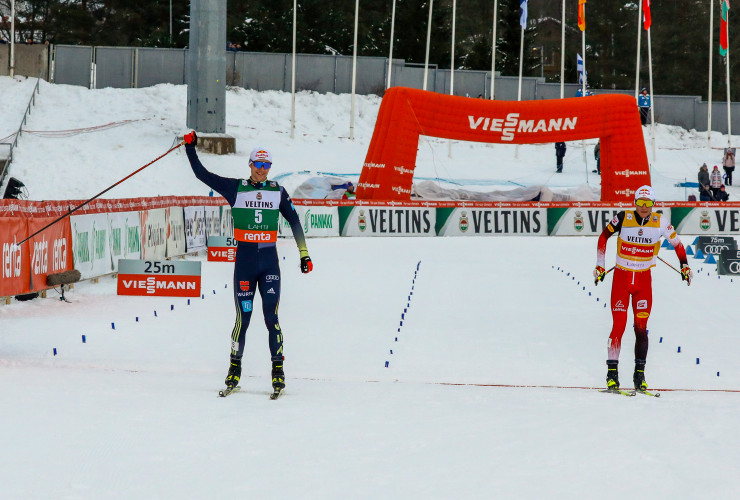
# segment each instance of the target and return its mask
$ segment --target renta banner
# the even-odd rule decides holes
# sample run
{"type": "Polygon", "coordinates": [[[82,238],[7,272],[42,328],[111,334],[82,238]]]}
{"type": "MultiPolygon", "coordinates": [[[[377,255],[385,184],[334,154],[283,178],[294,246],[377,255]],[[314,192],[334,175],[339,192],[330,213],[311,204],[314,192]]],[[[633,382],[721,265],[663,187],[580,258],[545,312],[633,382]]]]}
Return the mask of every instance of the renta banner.
{"type": "Polygon", "coordinates": [[[118,283],[117,290],[118,295],[157,296],[199,297],[201,288],[201,262],[181,260],[170,261],[148,260],[136,260],[122,259],[119,263],[118,283]]]}
{"type": "Polygon", "coordinates": [[[30,261],[27,241],[22,246],[17,244],[29,235],[26,217],[0,217],[0,245],[2,252],[0,279],[0,296],[9,296],[27,293],[30,291],[30,261]]]}
{"type": "MultiPolygon", "coordinates": [[[[29,246],[31,252],[30,273],[32,290],[38,290],[47,288],[46,279],[47,275],[70,270],[74,268],[70,220],[67,218],[47,228],[24,244],[29,246]]],[[[56,217],[41,217],[28,219],[29,234],[33,234],[56,220],[56,217]]]]}

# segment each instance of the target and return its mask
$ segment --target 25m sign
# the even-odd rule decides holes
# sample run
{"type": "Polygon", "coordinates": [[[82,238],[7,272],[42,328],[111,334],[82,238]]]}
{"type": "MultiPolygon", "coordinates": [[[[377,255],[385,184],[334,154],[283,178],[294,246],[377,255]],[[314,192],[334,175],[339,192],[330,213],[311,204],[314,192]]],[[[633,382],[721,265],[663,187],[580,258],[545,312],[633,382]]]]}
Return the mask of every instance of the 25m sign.
{"type": "Polygon", "coordinates": [[[201,285],[201,263],[197,261],[160,261],[120,259],[119,264],[118,285],[117,289],[118,295],[159,296],[196,297],[200,295],[201,285]]]}

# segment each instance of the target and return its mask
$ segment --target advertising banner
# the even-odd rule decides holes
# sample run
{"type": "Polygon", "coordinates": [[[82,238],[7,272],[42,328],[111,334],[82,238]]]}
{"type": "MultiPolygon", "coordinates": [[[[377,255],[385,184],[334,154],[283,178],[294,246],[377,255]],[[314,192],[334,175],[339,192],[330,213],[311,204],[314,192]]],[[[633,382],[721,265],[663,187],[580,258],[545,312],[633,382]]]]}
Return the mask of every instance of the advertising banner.
{"type": "Polygon", "coordinates": [[[185,232],[184,213],[182,207],[167,207],[165,211],[167,227],[166,238],[166,256],[169,257],[184,255],[186,253],[185,232]]]}
{"type": "Polygon", "coordinates": [[[186,245],[186,251],[190,253],[206,248],[206,229],[205,212],[203,206],[185,206],[184,210],[186,245]]]}
{"type": "Polygon", "coordinates": [[[107,214],[99,214],[75,215],[70,216],[70,220],[72,235],[72,245],[74,257],[74,268],[80,271],[83,280],[113,272],[108,235],[109,227],[107,214]]]}
{"type": "Polygon", "coordinates": [[[141,258],[146,259],[162,259],[166,257],[166,251],[167,241],[166,232],[167,228],[166,223],[166,209],[162,208],[145,210],[139,212],[141,227],[141,235],[142,241],[141,250],[141,258]]]}
{"type": "Polygon", "coordinates": [[[206,229],[206,238],[209,236],[221,236],[221,212],[220,207],[216,206],[204,206],[204,210],[206,229]]]}
{"type": "Polygon", "coordinates": [[[27,241],[22,247],[17,244],[29,235],[27,221],[22,217],[0,217],[0,246],[2,250],[2,259],[0,263],[2,270],[0,274],[0,296],[9,296],[27,293],[30,291],[30,260],[27,241]]]}
{"type": "Polygon", "coordinates": [[[134,260],[122,259],[119,263],[119,269],[117,289],[118,295],[155,296],[200,297],[201,281],[201,263],[197,261],[187,261],[183,260],[169,261],[147,260],[134,260]]]}
{"type": "Polygon", "coordinates": [[[512,236],[516,235],[529,236],[537,235],[542,236],[547,236],[547,209],[541,208],[530,209],[508,208],[448,208],[437,208],[436,223],[438,236],[477,236],[481,235],[498,236],[512,236]]]}
{"type": "Polygon", "coordinates": [[[233,236],[233,219],[231,213],[231,207],[227,205],[225,206],[221,206],[221,235],[229,237],[233,236]]]}
{"type": "Polygon", "coordinates": [[[109,243],[113,270],[117,272],[119,259],[139,259],[141,256],[141,224],[139,212],[130,212],[115,212],[107,214],[109,227],[109,243]]]}
{"type": "Polygon", "coordinates": [[[721,254],[722,251],[727,250],[738,250],[737,242],[733,236],[701,236],[696,239],[695,248],[695,253],[701,251],[704,256],[711,254],[716,256],[721,254]]]}
{"type": "Polygon", "coordinates": [[[719,206],[693,207],[673,207],[671,211],[672,217],[672,225],[676,227],[679,234],[705,235],[728,234],[740,234],[740,207],[725,207],[718,205],[719,206]]]}
{"type": "Polygon", "coordinates": [[[722,251],[719,256],[717,267],[718,274],[725,275],[740,275],[740,250],[736,249],[727,249],[722,251]]]}
{"type": "MultiPolygon", "coordinates": [[[[70,270],[74,268],[73,261],[71,228],[69,217],[61,221],[49,227],[25,243],[31,252],[30,263],[31,290],[38,290],[47,288],[46,275],[70,270]]],[[[29,234],[35,233],[54,221],[56,217],[40,217],[28,219],[29,234]]]]}
{"type": "MultiPolygon", "coordinates": [[[[299,216],[304,233],[306,237],[326,237],[339,236],[339,216],[337,207],[305,206],[294,206],[299,216]]],[[[287,221],[281,215],[279,219],[279,236],[288,237],[292,237],[292,231],[287,221]]]]}
{"type": "Polygon", "coordinates": [[[340,216],[343,222],[341,236],[435,236],[436,209],[432,207],[405,207],[359,206],[357,207],[341,207],[340,216]],[[342,211],[346,213],[343,217],[342,211]]]}
{"type": "MultiPolygon", "coordinates": [[[[552,207],[547,209],[548,234],[555,236],[572,236],[599,235],[615,215],[621,211],[633,209],[617,206],[591,205],[585,202],[581,207],[552,207]]],[[[661,213],[670,220],[671,214],[671,208],[659,206],[653,211],[661,213]]]]}
{"type": "Polygon", "coordinates": [[[234,262],[235,260],[237,244],[237,240],[232,237],[220,236],[209,236],[208,241],[208,261],[227,262],[234,262]]]}

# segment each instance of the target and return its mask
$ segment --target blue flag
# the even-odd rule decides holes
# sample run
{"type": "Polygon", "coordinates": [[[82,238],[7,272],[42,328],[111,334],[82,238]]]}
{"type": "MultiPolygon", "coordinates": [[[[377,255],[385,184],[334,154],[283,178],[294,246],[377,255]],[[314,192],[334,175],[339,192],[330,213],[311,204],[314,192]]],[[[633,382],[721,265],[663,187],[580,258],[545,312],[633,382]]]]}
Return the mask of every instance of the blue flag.
{"type": "Polygon", "coordinates": [[[520,23],[523,29],[526,29],[528,13],[527,8],[527,0],[520,0],[520,6],[521,10],[520,23]]]}
{"type": "Polygon", "coordinates": [[[587,83],[587,75],[585,71],[584,62],[580,54],[577,54],[577,64],[578,80],[579,84],[583,84],[585,80],[587,83]]]}

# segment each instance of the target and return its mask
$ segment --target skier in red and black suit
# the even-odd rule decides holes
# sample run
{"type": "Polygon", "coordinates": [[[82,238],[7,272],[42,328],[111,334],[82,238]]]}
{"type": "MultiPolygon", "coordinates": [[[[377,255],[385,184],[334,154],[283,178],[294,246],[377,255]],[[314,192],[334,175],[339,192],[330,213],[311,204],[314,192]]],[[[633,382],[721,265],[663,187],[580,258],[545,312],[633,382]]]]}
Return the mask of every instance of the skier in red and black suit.
{"type": "Polygon", "coordinates": [[[604,229],[598,240],[597,264],[593,274],[597,283],[605,278],[605,253],[608,238],[617,232],[618,236],[616,263],[611,294],[611,304],[613,324],[608,343],[607,378],[607,389],[619,390],[618,365],[622,337],[627,323],[627,310],[631,295],[635,336],[635,368],[633,379],[635,390],[647,391],[644,372],[648,348],[648,335],[647,324],[652,306],[651,268],[655,266],[661,238],[666,238],[674,248],[681,265],[681,278],[691,285],[692,273],[688,265],[685,249],[670,221],[660,213],[651,213],[656,199],[654,191],[649,185],[639,187],[635,194],[635,211],[620,211],[604,229]]]}

